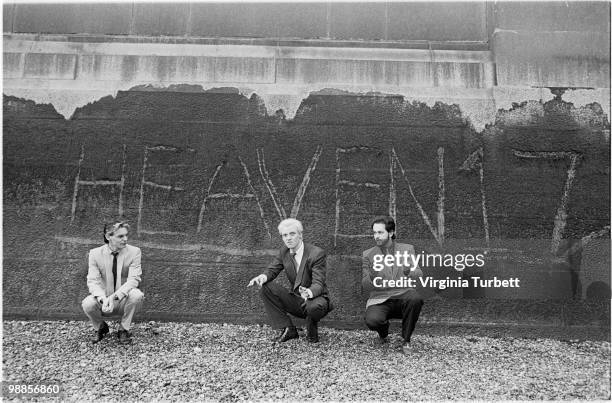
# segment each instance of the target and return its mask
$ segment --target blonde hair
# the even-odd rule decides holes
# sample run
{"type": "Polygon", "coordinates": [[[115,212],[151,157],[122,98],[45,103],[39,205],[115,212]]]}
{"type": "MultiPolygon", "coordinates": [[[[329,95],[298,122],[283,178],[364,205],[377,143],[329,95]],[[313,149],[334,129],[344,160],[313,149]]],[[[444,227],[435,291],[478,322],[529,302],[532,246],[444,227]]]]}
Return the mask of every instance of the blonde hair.
{"type": "Polygon", "coordinates": [[[106,236],[112,236],[115,232],[121,228],[124,228],[129,231],[130,227],[128,223],[126,222],[117,222],[113,224],[109,223],[108,223],[104,225],[103,233],[104,235],[104,242],[106,243],[110,243],[106,236]]]}
{"type": "Polygon", "coordinates": [[[300,234],[303,232],[303,227],[302,223],[298,220],[293,218],[288,218],[283,220],[279,223],[278,228],[279,233],[282,233],[282,228],[288,227],[291,226],[295,226],[300,234]]]}

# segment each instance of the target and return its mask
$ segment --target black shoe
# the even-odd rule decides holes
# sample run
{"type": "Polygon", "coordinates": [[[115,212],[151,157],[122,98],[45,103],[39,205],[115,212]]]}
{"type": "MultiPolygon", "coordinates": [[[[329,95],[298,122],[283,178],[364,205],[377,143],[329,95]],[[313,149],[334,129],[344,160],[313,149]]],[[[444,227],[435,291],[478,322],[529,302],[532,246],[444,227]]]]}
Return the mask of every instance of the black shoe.
{"type": "Polygon", "coordinates": [[[132,343],[131,342],[132,340],[128,331],[126,330],[122,330],[122,329],[118,331],[117,336],[118,334],[119,343],[124,344],[132,343]]]}
{"type": "Polygon", "coordinates": [[[379,336],[380,339],[386,340],[387,337],[389,332],[389,324],[387,324],[387,325],[383,327],[378,329],[377,332],[379,336]]]}
{"type": "Polygon", "coordinates": [[[383,338],[379,336],[378,336],[375,341],[374,343],[377,345],[384,345],[388,343],[388,339],[386,338],[387,337],[383,338]]]}
{"type": "Polygon", "coordinates": [[[107,333],[109,333],[109,328],[106,322],[102,322],[102,323],[99,328],[96,332],[95,336],[92,339],[92,343],[97,343],[102,340],[107,333]]]}
{"type": "Polygon", "coordinates": [[[274,339],[275,342],[279,342],[280,343],[288,341],[292,339],[297,339],[299,336],[295,326],[290,326],[281,330],[281,332],[279,336],[274,339]]]}
{"type": "Polygon", "coordinates": [[[319,342],[318,331],[318,322],[309,317],[307,317],[307,338],[308,342],[313,343],[317,343],[319,342]]]}

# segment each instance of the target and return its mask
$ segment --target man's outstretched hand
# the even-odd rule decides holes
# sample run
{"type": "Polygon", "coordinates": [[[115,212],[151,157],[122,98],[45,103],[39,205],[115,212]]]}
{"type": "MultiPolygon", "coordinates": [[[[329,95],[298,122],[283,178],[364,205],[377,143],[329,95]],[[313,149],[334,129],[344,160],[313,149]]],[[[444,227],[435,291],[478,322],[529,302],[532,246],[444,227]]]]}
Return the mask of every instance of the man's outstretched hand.
{"type": "Polygon", "coordinates": [[[254,285],[255,284],[259,287],[261,288],[263,284],[267,282],[267,277],[265,274],[261,274],[251,279],[247,286],[248,287],[250,287],[254,285]]]}

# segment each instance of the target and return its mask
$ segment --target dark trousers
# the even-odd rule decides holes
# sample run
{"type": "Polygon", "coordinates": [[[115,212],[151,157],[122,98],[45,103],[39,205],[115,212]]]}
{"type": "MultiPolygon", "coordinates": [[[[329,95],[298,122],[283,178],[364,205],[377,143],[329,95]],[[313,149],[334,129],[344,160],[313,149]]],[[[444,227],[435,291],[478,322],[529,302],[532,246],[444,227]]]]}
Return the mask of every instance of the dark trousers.
{"type": "Polygon", "coordinates": [[[288,314],[303,318],[308,318],[316,322],[325,316],[330,311],[328,298],[320,296],[312,299],[305,300],[299,295],[273,282],[268,282],[263,285],[260,291],[264,306],[270,320],[273,328],[277,329],[294,326],[288,314]]]}
{"type": "Polygon", "coordinates": [[[423,303],[423,299],[415,292],[409,292],[397,298],[390,299],[380,304],[372,305],[367,308],[365,314],[365,322],[369,329],[377,331],[380,337],[385,338],[388,334],[390,318],[402,319],[402,330],[401,334],[405,342],[409,342],[419,316],[423,303]]]}

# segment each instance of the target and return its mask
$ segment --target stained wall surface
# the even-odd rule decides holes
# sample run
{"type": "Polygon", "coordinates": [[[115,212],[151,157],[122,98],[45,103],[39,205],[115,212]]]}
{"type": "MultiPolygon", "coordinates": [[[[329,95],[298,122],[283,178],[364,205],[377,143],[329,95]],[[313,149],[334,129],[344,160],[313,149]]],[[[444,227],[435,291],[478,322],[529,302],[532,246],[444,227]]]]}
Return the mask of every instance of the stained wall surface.
{"type": "Polygon", "coordinates": [[[123,219],[131,223],[130,241],[143,249],[145,317],[204,320],[260,321],[263,310],[256,290],[245,288],[249,279],[261,272],[281,243],[275,228],[282,217],[297,217],[305,224],[305,238],[327,250],[328,285],[337,309],[330,314],[330,321],[358,322],[363,311],[360,253],[372,245],[368,224],[375,215],[390,214],[397,218],[399,239],[414,244],[417,251],[485,255],[487,264],[479,269],[426,268],[425,274],[434,278],[520,278],[521,288],[424,288],[425,298],[507,300],[610,299],[610,225],[609,20],[608,2],[550,3],[418,3],[328,4],[251,4],[237,14],[236,5],[123,3],[107,7],[95,5],[4,5],[3,159],[4,237],[3,307],[6,315],[80,317],[80,301],[85,295],[86,251],[102,243],[102,222],[123,219]],[[416,24],[399,23],[407,18],[416,24]]]}

